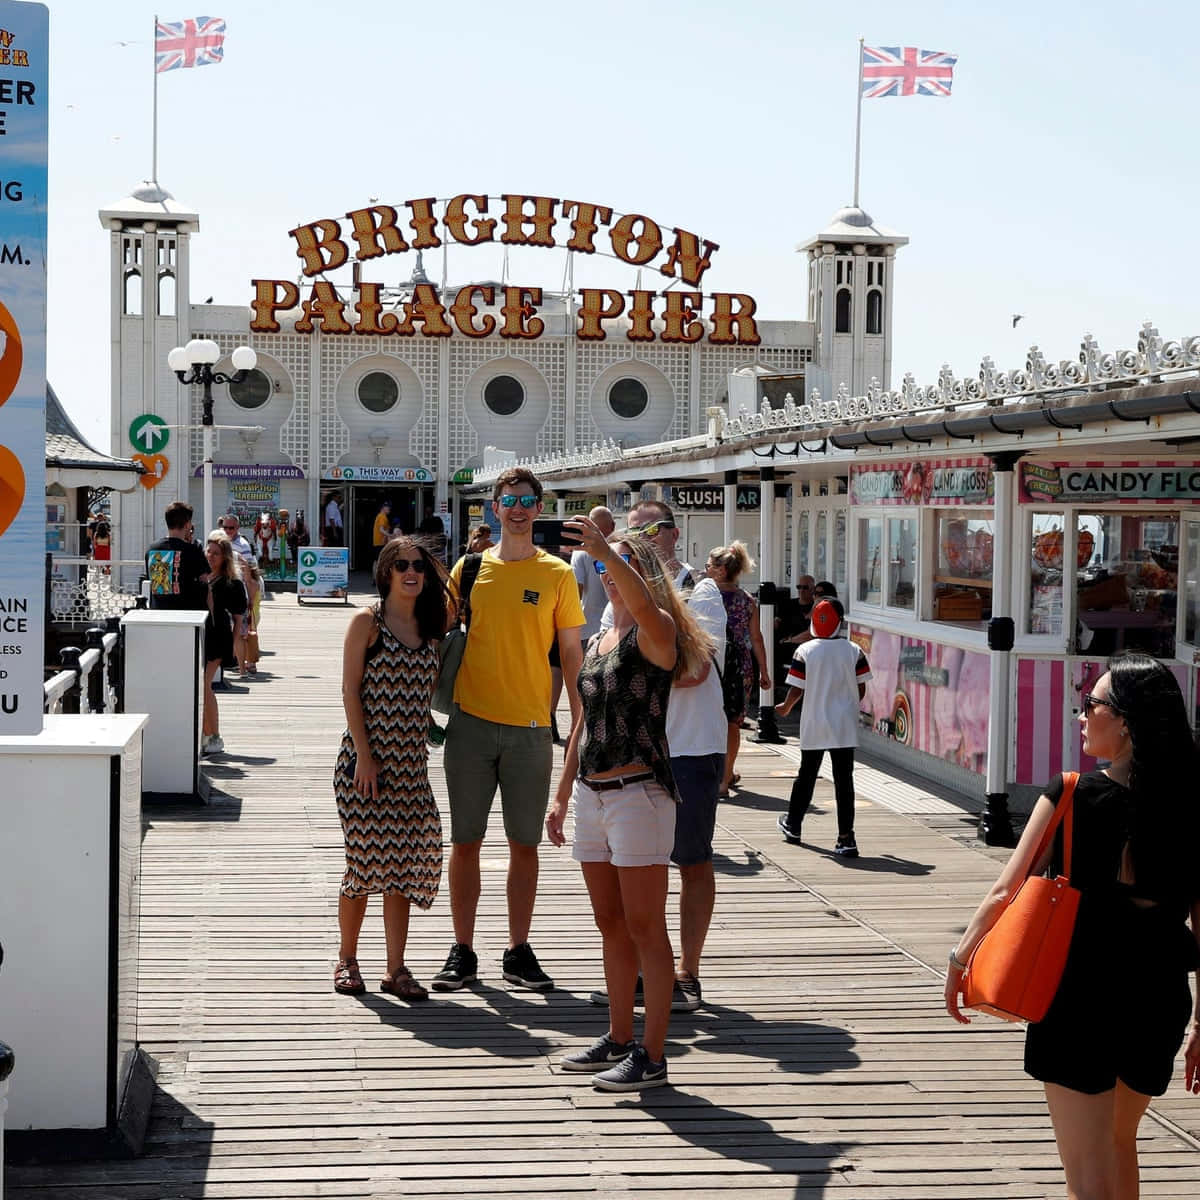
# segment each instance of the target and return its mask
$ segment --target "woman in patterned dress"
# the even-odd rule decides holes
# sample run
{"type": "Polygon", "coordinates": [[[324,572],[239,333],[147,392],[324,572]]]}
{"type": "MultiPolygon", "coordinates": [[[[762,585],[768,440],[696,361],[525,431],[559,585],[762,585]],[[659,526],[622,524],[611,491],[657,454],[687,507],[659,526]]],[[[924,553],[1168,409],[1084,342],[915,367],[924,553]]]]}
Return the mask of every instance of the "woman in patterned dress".
{"type": "Polygon", "coordinates": [[[720,588],[727,613],[726,653],[722,676],[726,715],[729,721],[725,769],[720,795],[727,796],[730,788],[741,780],[733,767],[740,747],[742,723],[755,679],[763,690],[771,687],[765,647],[759,624],[757,603],[750,594],[740,587],[738,581],[744,572],[752,569],[754,564],[743,542],[733,541],[728,547],[713,548],[708,557],[706,572],[720,588]]]}
{"type": "Polygon", "coordinates": [[[343,699],[348,725],[337,760],[333,783],[346,846],[346,868],[339,895],[340,952],[333,979],[335,992],[358,995],[366,991],[357,962],[357,944],[369,894],[382,893],[387,969],[379,989],[407,1000],[426,1000],[428,993],[413,977],[404,961],[411,904],[427,910],[436,898],[442,869],[442,828],[427,772],[427,740],[431,697],[439,669],[438,644],[447,626],[446,574],[430,553],[412,539],[398,538],[385,543],[374,570],[381,601],[353,616],[344,643],[343,699]]]}

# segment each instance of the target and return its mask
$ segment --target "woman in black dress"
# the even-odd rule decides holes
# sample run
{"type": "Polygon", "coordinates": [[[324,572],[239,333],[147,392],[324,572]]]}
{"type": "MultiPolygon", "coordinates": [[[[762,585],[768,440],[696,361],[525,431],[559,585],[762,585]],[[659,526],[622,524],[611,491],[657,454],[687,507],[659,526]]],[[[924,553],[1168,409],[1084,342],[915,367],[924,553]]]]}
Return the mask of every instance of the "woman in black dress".
{"type": "MultiPolygon", "coordinates": [[[[1185,1087],[1200,1093],[1200,1031],[1188,987],[1188,973],[1200,966],[1200,876],[1196,785],[1200,764],[1178,683],[1165,665],[1143,654],[1127,654],[1111,658],[1108,670],[1082,699],[1083,751],[1108,766],[1080,777],[1074,794],[1071,880],[1082,899],[1062,981],[1045,1019],[1026,1028],[1025,1070],[1043,1083],[1071,1199],[1135,1200],[1138,1193],[1137,1127],[1152,1097],[1165,1093],[1181,1043],[1185,1043],[1185,1087]]],[[[1042,862],[1032,858],[1064,789],[1059,776],[1038,801],[1014,854],[950,955],[944,1002],[952,1018],[967,1023],[960,1010],[963,970],[976,946],[1000,915],[1009,896],[1031,872],[1062,871],[1061,831],[1042,862]]]]}
{"type": "Polygon", "coordinates": [[[247,591],[242,583],[240,562],[225,531],[218,529],[208,535],[205,551],[210,573],[201,580],[208,583],[208,613],[205,624],[205,685],[202,728],[203,734],[201,754],[208,755],[224,752],[224,744],[219,732],[219,718],[216,698],[212,685],[218,668],[234,666],[234,621],[247,611],[247,591]]]}

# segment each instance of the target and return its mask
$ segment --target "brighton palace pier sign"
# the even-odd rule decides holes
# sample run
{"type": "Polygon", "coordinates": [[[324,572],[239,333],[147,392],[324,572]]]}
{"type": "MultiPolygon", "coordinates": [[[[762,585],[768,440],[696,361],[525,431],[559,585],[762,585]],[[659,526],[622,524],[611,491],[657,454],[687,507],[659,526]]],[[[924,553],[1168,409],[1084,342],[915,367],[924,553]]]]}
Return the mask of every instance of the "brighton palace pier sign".
{"type": "MultiPolygon", "coordinates": [[[[682,229],[672,228],[669,235],[651,218],[637,214],[617,215],[605,205],[509,193],[498,197],[504,209],[495,217],[488,216],[488,196],[463,193],[443,203],[432,198],[405,200],[401,210],[385,204],[347,212],[344,221],[325,217],[290,231],[308,279],[338,269],[353,258],[359,263],[389,255],[441,247],[446,242],[469,246],[498,242],[506,246],[556,247],[583,254],[607,253],[634,267],[656,266],[660,275],[697,289],[719,245],[682,229]]],[[[546,327],[536,313],[543,300],[541,287],[473,285],[460,288],[448,305],[431,283],[418,283],[400,307],[385,311],[379,283],[354,282],[355,303],[349,307],[331,282],[318,277],[304,300],[298,285],[288,280],[254,279],[252,332],[278,333],[277,312],[302,308],[295,331],[334,334],[449,337],[456,328],[465,337],[480,339],[493,335],[515,340],[538,339],[546,327]],[[501,292],[500,321],[477,308],[475,300],[492,307],[501,292]]],[[[704,293],[683,288],[663,291],[580,288],[575,336],[582,341],[605,341],[605,322],[626,316],[626,339],[636,342],[694,343],[704,338],[717,345],[759,345],[753,297],[742,293],[704,293]],[[700,316],[707,300],[709,329],[700,316]]]]}

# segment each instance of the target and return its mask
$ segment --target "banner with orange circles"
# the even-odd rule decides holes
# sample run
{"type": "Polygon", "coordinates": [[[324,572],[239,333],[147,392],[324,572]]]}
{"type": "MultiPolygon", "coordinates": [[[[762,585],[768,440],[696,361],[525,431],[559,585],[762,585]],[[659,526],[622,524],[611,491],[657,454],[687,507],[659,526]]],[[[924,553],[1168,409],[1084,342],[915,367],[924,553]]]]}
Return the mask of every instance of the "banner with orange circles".
{"type": "Polygon", "coordinates": [[[41,732],[43,721],[45,490],[45,377],[47,221],[48,9],[40,4],[0,0],[0,176],[6,185],[0,195],[0,735],[26,735],[41,732]]]}

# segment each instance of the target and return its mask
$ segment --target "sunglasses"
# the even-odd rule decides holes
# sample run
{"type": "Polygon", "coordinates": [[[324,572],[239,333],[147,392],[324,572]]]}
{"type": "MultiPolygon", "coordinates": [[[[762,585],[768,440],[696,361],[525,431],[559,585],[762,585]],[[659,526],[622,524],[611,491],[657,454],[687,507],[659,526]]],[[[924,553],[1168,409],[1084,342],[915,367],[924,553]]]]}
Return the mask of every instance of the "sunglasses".
{"type": "Polygon", "coordinates": [[[665,518],[643,526],[628,526],[628,533],[652,539],[664,528],[675,528],[675,521],[665,518]]]}
{"type": "Polygon", "coordinates": [[[511,494],[504,494],[499,499],[499,503],[502,508],[509,509],[515,507],[518,503],[527,510],[535,508],[539,502],[538,498],[534,495],[523,495],[519,496],[511,494]]]}
{"type": "Polygon", "coordinates": [[[398,558],[393,562],[393,569],[398,572],[402,573],[406,572],[410,569],[419,574],[423,574],[426,569],[426,565],[423,559],[419,558],[414,559],[398,558]]]}
{"type": "Polygon", "coordinates": [[[1110,709],[1115,713],[1120,713],[1121,710],[1109,700],[1097,697],[1090,693],[1082,696],[1082,706],[1084,715],[1090,715],[1092,709],[1098,705],[1106,707],[1110,709]]]}
{"type": "MultiPolygon", "coordinates": [[[[603,575],[607,573],[607,569],[603,561],[597,559],[592,561],[595,571],[598,575],[603,575]]],[[[618,557],[628,564],[631,560],[632,554],[619,554],[618,557]]]]}

